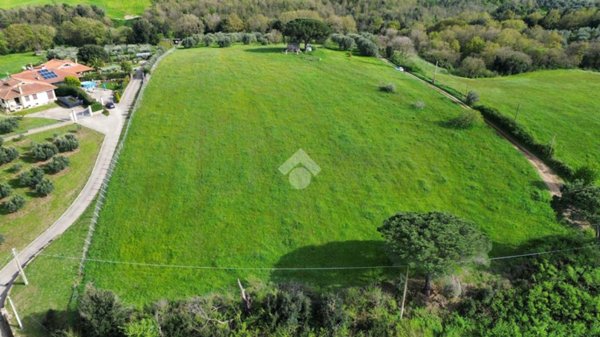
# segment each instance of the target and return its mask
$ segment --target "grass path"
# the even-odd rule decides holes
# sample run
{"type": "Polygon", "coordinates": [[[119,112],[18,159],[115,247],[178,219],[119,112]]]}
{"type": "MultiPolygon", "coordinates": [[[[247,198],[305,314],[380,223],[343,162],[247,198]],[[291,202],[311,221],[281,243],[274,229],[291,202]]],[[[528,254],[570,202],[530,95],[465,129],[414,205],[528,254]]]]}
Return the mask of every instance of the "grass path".
{"type": "MultiPolygon", "coordinates": [[[[107,198],[90,251],[90,258],[130,262],[217,267],[306,267],[379,265],[388,263],[377,228],[385,218],[400,210],[424,211],[445,210],[475,221],[494,240],[494,254],[513,252],[528,241],[554,235],[568,235],[568,230],[556,223],[549,202],[549,194],[540,178],[519,152],[482,122],[469,131],[444,128],[444,122],[461,114],[461,109],[417,80],[393,70],[376,58],[348,57],[343,53],[321,50],[314,56],[283,55],[277,48],[237,47],[181,50],[166,58],[153,75],[140,110],[136,113],[122,156],[109,187],[107,198]],[[301,147],[323,168],[306,190],[295,191],[276,168],[301,147]],[[380,83],[395,83],[398,92],[388,95],[377,90],[380,83]],[[418,111],[412,107],[417,100],[425,101],[426,108],[418,111]]],[[[176,298],[235,286],[235,278],[285,280],[296,279],[326,287],[360,284],[387,277],[381,270],[358,272],[305,272],[233,271],[151,268],[91,262],[86,263],[86,280],[115,291],[130,302],[140,304],[160,298],[176,298]]]]}

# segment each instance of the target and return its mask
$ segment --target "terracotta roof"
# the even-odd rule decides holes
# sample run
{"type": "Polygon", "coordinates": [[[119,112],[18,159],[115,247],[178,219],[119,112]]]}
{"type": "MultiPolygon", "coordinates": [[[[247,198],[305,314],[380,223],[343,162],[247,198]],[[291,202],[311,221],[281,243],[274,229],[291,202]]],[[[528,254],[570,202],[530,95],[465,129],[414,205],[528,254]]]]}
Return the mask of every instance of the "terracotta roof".
{"type": "Polygon", "coordinates": [[[13,78],[9,78],[0,82],[0,98],[7,100],[22,96],[30,95],[42,92],[46,92],[58,88],[55,86],[44,82],[38,81],[28,82],[24,81],[20,81],[13,78]]]}
{"type": "Polygon", "coordinates": [[[63,82],[65,77],[69,76],[80,77],[81,73],[93,70],[93,68],[67,60],[61,60],[53,59],[41,65],[13,75],[12,77],[20,80],[29,81],[38,81],[53,84],[63,82]],[[53,72],[56,76],[52,76],[51,78],[44,78],[43,74],[39,73],[43,71],[53,72]]]}

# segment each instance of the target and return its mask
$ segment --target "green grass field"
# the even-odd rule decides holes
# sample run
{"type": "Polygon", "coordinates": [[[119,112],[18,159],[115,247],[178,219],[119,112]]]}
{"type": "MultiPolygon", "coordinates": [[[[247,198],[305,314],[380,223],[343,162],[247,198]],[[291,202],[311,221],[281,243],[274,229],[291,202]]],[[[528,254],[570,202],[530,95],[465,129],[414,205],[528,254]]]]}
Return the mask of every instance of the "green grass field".
{"type": "MultiPolygon", "coordinates": [[[[87,233],[92,214],[94,202],[76,222],[60,237],[51,243],[49,247],[26,267],[26,273],[30,285],[24,285],[21,279],[17,279],[11,290],[10,294],[17,307],[23,321],[24,329],[18,332],[20,336],[33,336],[46,337],[48,332],[41,323],[47,311],[51,309],[61,312],[61,317],[66,320],[71,318],[77,302],[77,288],[74,288],[78,280],[79,259],[57,259],[55,255],[80,256],[87,233]]],[[[14,331],[18,329],[17,321],[11,322],[14,331]]]]}
{"type": "MultiPolygon", "coordinates": [[[[598,107],[598,94],[600,90],[600,73],[580,70],[556,70],[540,71],[505,77],[470,79],[451,75],[443,70],[436,75],[439,82],[464,93],[471,89],[478,92],[482,103],[495,108],[508,116],[516,117],[518,122],[527,128],[540,143],[549,143],[554,141],[556,146],[556,157],[575,168],[585,165],[591,165],[600,168],[600,111],[598,107]]],[[[430,64],[423,61],[418,63],[431,78],[435,68],[430,64]]]]}
{"type": "Polygon", "coordinates": [[[57,3],[64,3],[72,5],[83,4],[95,5],[105,10],[108,16],[119,19],[123,18],[127,15],[138,15],[142,14],[144,10],[150,6],[151,2],[150,0],[127,0],[123,1],[115,0],[62,0],[58,1],[52,0],[0,0],[0,8],[10,8],[31,5],[41,5],[57,3]]]}
{"type": "Polygon", "coordinates": [[[10,183],[13,187],[13,195],[21,195],[27,200],[23,209],[13,214],[0,215],[0,232],[5,238],[4,244],[0,245],[0,262],[4,262],[10,255],[10,249],[14,247],[20,249],[32,241],[61,215],[74,200],[85,184],[92,169],[101,145],[103,136],[97,132],[84,128],[79,129],[76,134],[80,142],[80,148],[74,152],[63,154],[71,159],[69,168],[57,174],[47,176],[54,183],[55,189],[49,197],[41,198],[33,195],[28,188],[19,187],[16,178],[20,173],[39,163],[33,163],[24,156],[30,148],[32,141],[40,143],[56,134],[64,134],[76,128],[72,126],[68,126],[29,136],[22,140],[6,142],[5,146],[16,147],[22,156],[13,162],[0,166],[0,181],[10,183]],[[19,173],[10,172],[10,167],[19,163],[22,167],[19,173]]]}
{"type": "Polygon", "coordinates": [[[282,54],[278,48],[236,46],[232,48],[179,50],[164,60],[155,72],[135,117],[119,163],[113,177],[89,255],[94,259],[150,263],[158,266],[138,266],[87,261],[85,278],[100,287],[112,289],[129,302],[140,304],[162,298],[175,298],[235,287],[235,279],[301,280],[320,286],[340,286],[369,283],[387,275],[381,271],[317,271],[219,270],[159,266],[165,265],[251,268],[296,267],[367,266],[388,264],[377,228],[389,216],[398,211],[446,210],[476,222],[494,240],[494,255],[512,252],[530,239],[567,234],[568,230],[556,223],[548,201],[549,195],[536,173],[518,151],[481,122],[471,130],[449,129],[443,123],[461,113],[461,109],[417,80],[396,71],[376,58],[347,57],[345,53],[321,50],[313,57],[282,54]],[[277,168],[300,148],[304,149],[323,169],[308,188],[295,191],[277,168]],[[398,92],[389,94],[378,91],[379,84],[394,83],[398,92]],[[416,111],[412,103],[422,100],[427,107],[416,111]]]}
{"type": "MultiPolygon", "coordinates": [[[[45,60],[43,56],[37,56],[31,52],[25,53],[19,53],[4,55],[0,56],[0,77],[6,77],[6,73],[13,74],[22,71],[23,67],[30,64],[34,64],[35,65],[45,60]]],[[[0,0],[0,8],[5,8],[2,4],[2,0],[0,0]]]]}

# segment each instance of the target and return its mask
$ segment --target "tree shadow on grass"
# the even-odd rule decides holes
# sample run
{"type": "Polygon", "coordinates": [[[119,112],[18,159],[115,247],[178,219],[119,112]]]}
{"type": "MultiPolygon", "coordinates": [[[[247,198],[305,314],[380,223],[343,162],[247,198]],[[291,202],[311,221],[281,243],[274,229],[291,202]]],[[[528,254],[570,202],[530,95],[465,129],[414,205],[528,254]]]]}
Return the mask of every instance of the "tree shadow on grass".
{"type": "MultiPolygon", "coordinates": [[[[27,315],[22,318],[23,327],[26,335],[39,336],[48,336],[54,332],[74,327],[74,325],[77,313],[72,310],[48,310],[50,311],[37,312],[27,315]]],[[[18,330],[19,328],[14,322],[11,326],[13,330],[18,330]]]]}
{"type": "Polygon", "coordinates": [[[285,48],[283,47],[265,47],[263,48],[254,48],[244,49],[245,52],[258,53],[283,53],[283,52],[285,48]]]}
{"type": "Polygon", "coordinates": [[[351,286],[358,286],[377,283],[397,277],[403,269],[391,267],[391,263],[385,253],[383,241],[345,241],[343,242],[332,242],[321,245],[312,245],[299,248],[285,255],[276,263],[275,268],[280,268],[271,273],[271,281],[278,283],[294,281],[306,283],[321,288],[335,288],[351,286]],[[312,268],[304,270],[294,269],[295,268],[312,268]]]}

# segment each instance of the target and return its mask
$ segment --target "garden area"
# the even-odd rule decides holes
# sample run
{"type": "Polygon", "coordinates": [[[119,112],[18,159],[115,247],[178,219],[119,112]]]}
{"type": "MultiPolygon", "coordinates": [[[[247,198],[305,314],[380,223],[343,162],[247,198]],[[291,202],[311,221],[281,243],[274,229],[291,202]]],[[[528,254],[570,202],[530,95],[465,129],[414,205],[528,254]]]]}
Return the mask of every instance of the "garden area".
{"type": "Polygon", "coordinates": [[[89,129],[75,126],[68,126],[54,130],[40,133],[25,137],[18,137],[12,141],[5,142],[0,148],[0,233],[5,241],[0,246],[0,261],[7,261],[10,257],[10,249],[14,247],[19,249],[30,242],[55,221],[73,201],[85,184],[98,154],[103,139],[102,135],[89,129]]]}

